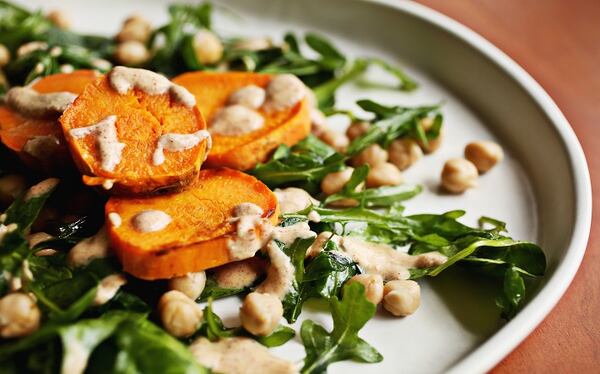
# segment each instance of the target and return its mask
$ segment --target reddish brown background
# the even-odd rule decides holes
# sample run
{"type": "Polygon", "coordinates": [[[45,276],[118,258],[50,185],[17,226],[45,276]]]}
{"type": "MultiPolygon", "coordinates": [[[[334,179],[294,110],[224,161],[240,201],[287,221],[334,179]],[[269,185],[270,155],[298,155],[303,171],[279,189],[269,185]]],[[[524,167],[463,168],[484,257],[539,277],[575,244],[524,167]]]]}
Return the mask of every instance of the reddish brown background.
{"type": "Polygon", "coordinates": [[[588,373],[600,371],[600,218],[600,96],[600,1],[596,0],[450,0],[417,0],[459,21],[485,37],[509,55],[530,73],[549,93],[564,113],[580,139],[588,160],[594,191],[593,205],[594,213],[590,239],[585,257],[578,273],[564,297],[541,325],[514,351],[494,369],[493,373],[588,373]]]}

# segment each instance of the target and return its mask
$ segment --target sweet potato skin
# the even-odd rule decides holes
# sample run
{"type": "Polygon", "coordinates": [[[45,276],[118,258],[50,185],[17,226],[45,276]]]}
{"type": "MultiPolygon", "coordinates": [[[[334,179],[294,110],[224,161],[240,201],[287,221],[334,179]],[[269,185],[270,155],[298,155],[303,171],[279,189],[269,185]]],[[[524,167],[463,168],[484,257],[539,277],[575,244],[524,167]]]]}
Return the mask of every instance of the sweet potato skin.
{"type": "MultiPolygon", "coordinates": [[[[52,173],[72,169],[72,163],[61,127],[56,120],[26,118],[3,105],[0,109],[0,138],[3,144],[17,154],[25,164],[34,169],[52,173]],[[59,145],[50,159],[41,160],[22,150],[27,141],[38,136],[52,136],[59,140],[59,145]]],[[[98,77],[98,73],[91,70],[79,70],[71,73],[60,73],[44,77],[33,84],[32,88],[41,93],[48,93],[64,91],[80,94],[86,86],[98,77]]]]}
{"type": "Polygon", "coordinates": [[[179,103],[172,103],[168,94],[150,96],[136,88],[121,96],[111,88],[107,77],[100,77],[91,83],[59,119],[73,158],[77,167],[84,176],[84,183],[96,185],[108,182],[113,185],[110,194],[123,195],[151,194],[161,191],[176,191],[191,183],[197,176],[206,153],[207,141],[203,140],[195,147],[179,152],[169,152],[163,164],[155,166],[151,161],[159,136],[168,133],[190,134],[206,128],[204,120],[197,108],[188,108],[179,103]],[[119,141],[125,144],[120,162],[112,173],[100,168],[100,162],[93,135],[78,140],[68,135],[69,131],[74,128],[89,126],[111,115],[117,115],[116,125],[119,141]]]}
{"type": "MultiPolygon", "coordinates": [[[[268,113],[259,109],[260,114],[265,118],[265,126],[259,130],[236,137],[213,135],[213,147],[204,165],[208,167],[227,167],[240,170],[247,170],[255,167],[258,163],[267,161],[272,151],[282,144],[292,146],[310,134],[310,106],[305,98],[291,109],[275,113],[268,113]]],[[[237,90],[245,86],[252,84],[265,88],[272,77],[267,74],[236,72],[221,73],[209,72],[192,72],[183,74],[173,79],[174,82],[185,87],[196,96],[198,107],[209,123],[217,111],[225,105],[230,95],[237,90]]]]}
{"type": "Polygon", "coordinates": [[[279,215],[277,198],[262,182],[251,176],[232,169],[221,168],[201,170],[198,178],[186,190],[172,194],[140,198],[110,197],[105,209],[107,220],[110,213],[120,214],[121,225],[107,224],[111,244],[125,271],[141,279],[165,279],[218,266],[232,261],[229,256],[227,241],[234,232],[235,226],[230,220],[234,207],[244,202],[251,202],[261,207],[272,223],[276,223],[279,215]],[[151,209],[160,210],[172,216],[172,222],[160,232],[142,233],[135,230],[131,222],[132,218],[141,211],[151,209]]]}

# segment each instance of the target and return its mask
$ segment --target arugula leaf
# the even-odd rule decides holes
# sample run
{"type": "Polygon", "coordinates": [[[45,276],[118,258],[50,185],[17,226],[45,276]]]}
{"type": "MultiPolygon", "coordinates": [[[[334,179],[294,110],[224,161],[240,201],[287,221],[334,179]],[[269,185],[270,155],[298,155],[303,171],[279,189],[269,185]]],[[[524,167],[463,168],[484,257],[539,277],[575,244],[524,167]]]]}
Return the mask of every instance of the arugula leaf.
{"type": "Polygon", "coordinates": [[[277,242],[278,245],[290,259],[295,271],[294,278],[289,290],[282,301],[283,306],[284,316],[289,323],[293,323],[299,314],[300,314],[303,301],[301,288],[303,284],[304,272],[304,260],[306,256],[306,252],[310,246],[314,243],[315,239],[313,236],[313,238],[301,239],[296,239],[292,245],[286,248],[281,242],[277,242]]]}
{"type": "Polygon", "coordinates": [[[152,70],[161,72],[169,76],[172,76],[190,69],[205,69],[196,60],[195,55],[191,49],[191,38],[196,32],[202,29],[211,29],[212,23],[211,17],[212,11],[212,7],[211,3],[208,2],[197,5],[177,4],[172,4],[168,9],[170,17],[169,22],[155,31],[150,41],[150,45],[154,47],[154,55],[146,66],[152,70]],[[160,37],[163,41],[162,45],[157,45],[160,37]]]}
{"type": "Polygon", "coordinates": [[[272,188],[287,185],[299,185],[303,188],[309,191],[315,191],[319,189],[318,184],[327,174],[341,170],[345,167],[345,160],[344,156],[334,151],[328,146],[310,134],[307,138],[291,148],[284,146],[279,147],[270,161],[264,164],[260,164],[249,172],[256,177],[272,188]]]}
{"type": "Polygon", "coordinates": [[[379,352],[358,336],[358,332],[375,313],[376,306],[366,299],[364,286],[357,283],[344,286],[341,302],[335,296],[330,299],[330,305],[334,326],[331,332],[326,331],[323,327],[310,320],[304,321],[301,328],[301,336],[306,352],[302,373],[325,373],[328,365],[335,362],[349,359],[369,363],[380,362],[383,358],[379,352]]]}
{"type": "Polygon", "coordinates": [[[336,253],[337,247],[334,242],[330,241],[326,244],[325,250],[318,255],[307,265],[302,286],[302,299],[307,300],[308,298],[317,297],[329,298],[338,295],[346,281],[356,275],[361,273],[358,265],[348,258],[340,255],[336,253]]]}
{"type": "Polygon", "coordinates": [[[256,341],[265,346],[270,348],[280,346],[286,343],[290,340],[294,338],[296,334],[293,328],[286,326],[280,325],[269,335],[264,337],[260,336],[252,336],[256,341]]]}
{"type": "Polygon", "coordinates": [[[87,359],[91,357],[97,348],[109,341],[115,344],[119,351],[118,355],[112,358],[115,362],[113,366],[117,368],[117,372],[137,373],[150,372],[173,373],[207,373],[206,369],[200,366],[185,346],[158,327],[146,320],[146,314],[119,311],[110,311],[95,319],[83,319],[76,322],[62,323],[51,322],[44,325],[36,332],[22,339],[6,342],[0,345],[0,361],[18,361],[19,356],[29,356],[34,355],[58,338],[62,343],[62,350],[52,352],[54,356],[63,355],[62,362],[63,372],[77,372],[87,366],[87,359]]]}
{"type": "Polygon", "coordinates": [[[151,372],[166,373],[186,373],[193,374],[210,373],[207,369],[200,365],[186,346],[157,326],[145,319],[128,320],[121,324],[113,339],[119,350],[117,361],[118,372],[135,373],[147,373],[151,372]]]}
{"type": "Polygon", "coordinates": [[[371,188],[363,190],[357,190],[357,187],[364,182],[368,174],[369,169],[369,165],[362,165],[354,170],[350,179],[340,192],[328,196],[322,203],[323,207],[327,205],[340,200],[351,199],[358,201],[362,207],[382,207],[398,205],[400,201],[407,200],[419,194],[422,190],[422,186],[409,186],[405,185],[393,186],[385,186],[377,188],[371,188]]]}
{"type": "MultiPolygon", "coordinates": [[[[42,193],[29,195],[27,193],[20,196],[11,204],[5,212],[6,216],[4,223],[6,225],[13,223],[18,225],[19,230],[24,231],[30,227],[35,220],[49,197],[55,189],[57,185],[47,184],[48,187],[42,193]]],[[[33,187],[34,188],[41,185],[41,183],[33,187]]]]}
{"type": "Polygon", "coordinates": [[[372,112],[376,115],[376,120],[369,128],[367,132],[353,141],[348,148],[347,155],[352,156],[357,154],[366,148],[370,145],[377,143],[381,145],[385,148],[394,140],[401,137],[411,135],[420,128],[419,121],[432,113],[436,113],[440,106],[424,106],[412,108],[398,107],[386,107],[373,102],[369,100],[361,100],[356,103],[363,109],[372,112]]]}

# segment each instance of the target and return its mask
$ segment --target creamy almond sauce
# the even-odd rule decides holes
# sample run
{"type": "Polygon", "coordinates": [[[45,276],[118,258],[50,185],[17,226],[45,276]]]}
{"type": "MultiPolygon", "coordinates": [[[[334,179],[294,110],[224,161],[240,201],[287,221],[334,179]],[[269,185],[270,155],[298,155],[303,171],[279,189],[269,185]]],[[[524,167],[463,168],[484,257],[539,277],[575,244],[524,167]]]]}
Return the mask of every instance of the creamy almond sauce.
{"type": "Polygon", "coordinates": [[[0,243],[5,236],[5,235],[16,230],[18,227],[19,226],[15,223],[12,223],[8,225],[0,224],[0,243]]]}
{"type": "Polygon", "coordinates": [[[294,106],[306,96],[307,92],[307,88],[301,80],[294,75],[290,74],[281,74],[272,78],[267,87],[266,90],[267,97],[264,106],[265,109],[269,111],[279,111],[291,108],[294,106]]]}
{"type": "Polygon", "coordinates": [[[287,246],[291,245],[297,238],[305,239],[317,236],[315,232],[311,231],[308,222],[299,222],[289,226],[283,226],[274,227],[273,232],[273,238],[278,240],[282,242],[287,246]]]}
{"type": "Polygon", "coordinates": [[[19,58],[32,52],[39,50],[45,50],[48,48],[48,44],[46,42],[38,41],[33,41],[24,44],[20,46],[17,50],[16,54],[18,58],[19,58]]]}
{"type": "Polygon", "coordinates": [[[113,227],[117,228],[121,226],[122,222],[122,218],[121,217],[118,213],[114,212],[112,212],[108,214],[108,218],[113,227]]]}
{"type": "Polygon", "coordinates": [[[249,85],[239,89],[231,94],[228,99],[228,105],[241,105],[246,107],[250,109],[257,109],[261,107],[265,101],[266,93],[264,89],[255,85],[249,85]]]}
{"type": "Polygon", "coordinates": [[[293,187],[282,189],[276,189],[273,191],[276,196],[280,206],[281,213],[283,214],[294,213],[303,210],[312,205],[319,205],[319,201],[311,197],[309,193],[302,189],[293,187]]]}
{"type": "Polygon", "coordinates": [[[43,135],[39,136],[35,136],[27,141],[23,147],[23,151],[40,160],[44,161],[49,159],[60,146],[60,141],[55,136],[49,135],[43,135]]]}
{"type": "Polygon", "coordinates": [[[29,188],[27,192],[24,197],[24,200],[27,201],[33,198],[41,197],[40,196],[47,193],[56,187],[60,181],[58,178],[49,178],[44,180],[29,188]]]}
{"type": "Polygon", "coordinates": [[[126,277],[122,274],[112,274],[102,279],[98,285],[95,297],[93,301],[93,305],[103,305],[114,297],[121,287],[127,283],[126,277]]]}
{"type": "Polygon", "coordinates": [[[209,368],[214,372],[230,374],[242,374],[259,372],[263,374],[287,374],[298,373],[298,371],[291,362],[282,359],[272,355],[267,348],[252,339],[244,337],[225,338],[213,343],[206,338],[200,337],[193,342],[189,348],[196,359],[200,364],[209,368]]]}
{"type": "Polygon", "coordinates": [[[396,250],[388,245],[382,244],[370,243],[358,238],[346,236],[339,239],[339,246],[342,254],[348,256],[362,268],[367,274],[378,274],[382,276],[385,281],[409,279],[410,275],[409,268],[422,268],[440,265],[446,261],[447,257],[437,252],[431,252],[419,255],[412,255],[396,250]]]}
{"type": "Polygon", "coordinates": [[[235,261],[246,259],[252,257],[271,239],[273,228],[270,222],[262,217],[263,212],[261,208],[251,203],[242,203],[234,208],[233,217],[231,221],[236,224],[236,235],[228,239],[227,244],[230,258],[235,261]]]}
{"type": "Polygon", "coordinates": [[[201,141],[205,139],[207,140],[206,154],[207,156],[212,144],[210,132],[204,130],[200,130],[191,134],[184,134],[170,133],[160,136],[157,142],[156,148],[153,154],[153,164],[158,166],[165,162],[164,150],[172,152],[180,152],[197,146],[201,141]]]}
{"type": "Polygon", "coordinates": [[[159,210],[145,210],[135,215],[132,219],[132,224],[135,230],[143,233],[160,231],[167,227],[172,220],[171,216],[164,212],[159,210]]]}
{"type": "Polygon", "coordinates": [[[211,122],[209,130],[214,134],[226,136],[239,136],[258,130],[264,126],[264,119],[258,112],[241,105],[231,105],[220,109],[215,115],[211,122]]]}
{"type": "Polygon", "coordinates": [[[248,259],[229,263],[214,269],[213,276],[219,287],[233,289],[240,289],[250,287],[261,276],[265,273],[267,265],[266,261],[261,258],[253,257],[248,259]]]}
{"type": "Polygon", "coordinates": [[[113,172],[116,166],[120,163],[123,149],[126,144],[119,142],[116,126],[116,121],[117,117],[114,114],[105,118],[99,122],[85,127],[74,128],[69,131],[70,135],[75,138],[82,138],[91,135],[96,135],[96,143],[99,151],[100,157],[101,168],[108,172],[113,172]]]}
{"type": "Polygon", "coordinates": [[[271,241],[267,246],[267,251],[270,261],[270,265],[267,271],[267,278],[256,288],[255,292],[271,294],[283,299],[291,287],[294,277],[294,268],[289,257],[276,245],[274,241],[271,241]]]}
{"type": "Polygon", "coordinates": [[[58,118],[75,99],[77,95],[67,92],[40,93],[29,87],[13,87],[5,94],[5,102],[9,107],[26,117],[33,118],[58,118]]]}
{"type": "Polygon", "coordinates": [[[159,95],[168,93],[173,101],[181,104],[189,108],[193,108],[196,104],[195,97],[187,90],[184,87],[174,84],[165,77],[157,73],[145,69],[131,68],[121,66],[117,66],[110,72],[109,81],[113,89],[122,95],[135,88],[140,90],[150,95],[159,95]]]}
{"type": "Polygon", "coordinates": [[[109,240],[106,228],[104,226],[93,236],[85,239],[76,244],[69,252],[67,258],[69,264],[75,267],[83,266],[89,264],[92,260],[107,257],[109,253],[109,240]]]}

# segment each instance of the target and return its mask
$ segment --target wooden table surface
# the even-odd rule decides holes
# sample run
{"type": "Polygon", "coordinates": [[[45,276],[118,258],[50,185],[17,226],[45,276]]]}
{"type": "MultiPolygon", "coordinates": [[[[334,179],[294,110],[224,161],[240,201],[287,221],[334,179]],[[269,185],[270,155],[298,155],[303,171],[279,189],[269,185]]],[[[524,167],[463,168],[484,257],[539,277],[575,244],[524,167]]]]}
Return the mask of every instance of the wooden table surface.
{"type": "Polygon", "coordinates": [[[534,332],[492,371],[496,373],[583,373],[600,372],[600,148],[600,0],[546,0],[542,1],[502,0],[417,0],[422,3],[457,20],[482,35],[514,59],[540,83],[560,107],[574,129],[585,151],[590,170],[594,193],[592,230],[587,250],[582,264],[571,286],[556,307],[534,332]]]}

